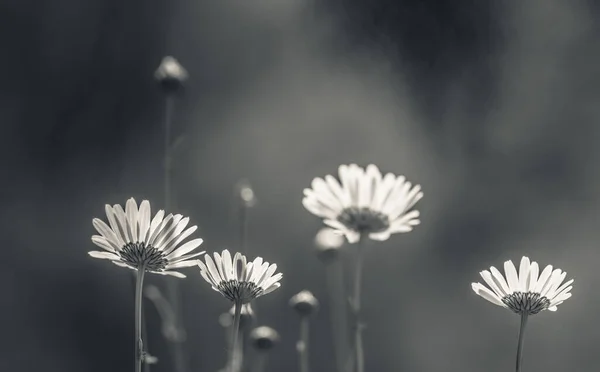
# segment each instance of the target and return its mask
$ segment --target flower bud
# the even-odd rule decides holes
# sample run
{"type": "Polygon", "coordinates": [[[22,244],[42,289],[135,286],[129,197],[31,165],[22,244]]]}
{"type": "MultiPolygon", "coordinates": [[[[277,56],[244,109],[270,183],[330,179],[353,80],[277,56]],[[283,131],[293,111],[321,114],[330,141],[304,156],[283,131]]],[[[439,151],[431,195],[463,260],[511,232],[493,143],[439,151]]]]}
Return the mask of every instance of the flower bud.
{"type": "Polygon", "coordinates": [[[307,290],[303,290],[291,298],[289,304],[299,315],[304,316],[308,316],[316,312],[319,306],[319,303],[317,299],[311,292],[307,290]]]}
{"type": "Polygon", "coordinates": [[[252,346],[256,349],[262,351],[269,351],[278,343],[280,338],[278,333],[272,328],[266,326],[262,326],[256,328],[252,330],[249,336],[252,346]]]}
{"type": "Polygon", "coordinates": [[[252,207],[256,205],[257,201],[255,194],[250,184],[247,180],[243,179],[236,186],[237,194],[242,205],[248,208],[252,207]]]}
{"type": "Polygon", "coordinates": [[[171,93],[180,89],[189,76],[187,72],[173,56],[165,56],[154,75],[156,79],[166,93],[171,93]]]}
{"type": "Polygon", "coordinates": [[[323,228],[316,234],[315,239],[315,250],[318,258],[324,263],[330,263],[336,260],[339,254],[339,252],[344,243],[344,236],[336,232],[332,229],[328,228],[323,228]]]}

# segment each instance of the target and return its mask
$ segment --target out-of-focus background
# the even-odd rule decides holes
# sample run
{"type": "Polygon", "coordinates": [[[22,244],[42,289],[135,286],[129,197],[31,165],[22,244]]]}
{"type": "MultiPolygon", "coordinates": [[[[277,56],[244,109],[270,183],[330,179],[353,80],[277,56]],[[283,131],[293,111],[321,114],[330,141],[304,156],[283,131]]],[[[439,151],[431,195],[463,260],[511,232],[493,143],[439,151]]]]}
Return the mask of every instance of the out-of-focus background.
{"type": "MultiPolygon", "coordinates": [[[[177,151],[173,174],[174,211],[191,217],[209,252],[235,247],[238,240],[233,189],[242,177],[250,179],[259,202],[249,215],[249,253],[277,263],[284,274],[283,288],[259,300],[259,323],[278,329],[282,339],[269,362],[269,371],[295,371],[298,318],[286,305],[290,296],[308,288],[322,301],[321,311],[312,324],[311,364],[316,372],[333,370],[333,361],[324,268],[313,254],[313,238],[321,223],[301,206],[302,191],[314,177],[336,172],[339,163],[378,164],[382,171],[403,174],[423,187],[426,196],[418,205],[423,222],[410,234],[400,234],[369,249],[365,269],[364,300],[366,371],[499,372],[513,369],[519,317],[478,297],[470,289],[480,270],[526,255],[542,264],[554,264],[576,279],[572,297],[555,313],[545,312],[529,320],[523,361],[528,371],[598,371],[600,297],[597,293],[600,225],[600,105],[600,7],[592,1],[358,0],[145,1],[133,0],[48,1],[4,0],[0,1],[0,144],[2,237],[0,371],[130,371],[133,366],[133,273],[90,256],[93,217],[104,217],[104,203],[124,204],[127,198],[150,199],[155,211],[163,206],[163,97],[151,76],[165,54],[174,55],[191,73],[184,95],[176,102],[173,137],[186,136],[177,151]]],[[[189,268],[180,284],[188,339],[185,345],[190,371],[213,372],[225,366],[226,344],[218,318],[230,305],[203,281],[197,269],[189,268]]],[[[150,352],[160,359],[153,372],[172,371],[171,356],[160,333],[159,317],[150,302],[146,302],[150,352]]],[[[167,278],[151,277],[148,283],[164,289],[167,278]]]]}

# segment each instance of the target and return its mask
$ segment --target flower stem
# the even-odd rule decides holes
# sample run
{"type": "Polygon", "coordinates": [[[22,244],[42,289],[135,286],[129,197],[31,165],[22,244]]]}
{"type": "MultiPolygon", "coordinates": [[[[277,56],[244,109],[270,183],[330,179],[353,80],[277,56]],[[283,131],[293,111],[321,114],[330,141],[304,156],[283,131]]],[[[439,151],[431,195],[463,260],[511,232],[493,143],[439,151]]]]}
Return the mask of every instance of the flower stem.
{"type": "Polygon", "coordinates": [[[522,351],[523,345],[523,339],[524,331],[526,324],[528,316],[528,312],[525,312],[521,313],[521,321],[519,333],[517,352],[516,363],[516,372],[520,372],[521,370],[522,351]]]}
{"type": "MultiPolygon", "coordinates": [[[[239,333],[239,329],[241,314],[242,305],[241,301],[236,301],[235,304],[234,316],[232,328],[231,347],[231,354],[232,359],[236,357],[236,351],[239,333]]],[[[231,372],[234,372],[235,364],[234,360],[231,360],[229,364],[230,366],[231,372]]]]}
{"type": "Polygon", "coordinates": [[[362,233],[360,239],[357,245],[357,251],[354,281],[354,294],[353,301],[354,313],[356,321],[355,328],[355,342],[356,364],[356,372],[364,372],[364,353],[362,339],[362,326],[359,318],[361,306],[361,286],[363,262],[363,251],[365,239],[362,233]]]}
{"type": "Polygon", "coordinates": [[[299,342],[297,346],[297,350],[299,355],[299,372],[309,372],[309,334],[310,324],[308,316],[302,316],[300,322],[300,338],[299,342]]]}
{"type": "Polygon", "coordinates": [[[135,372],[142,372],[143,353],[142,328],[142,295],[143,283],[145,272],[145,265],[141,264],[138,268],[137,273],[136,283],[135,302],[135,346],[136,350],[135,355],[135,372]]]}

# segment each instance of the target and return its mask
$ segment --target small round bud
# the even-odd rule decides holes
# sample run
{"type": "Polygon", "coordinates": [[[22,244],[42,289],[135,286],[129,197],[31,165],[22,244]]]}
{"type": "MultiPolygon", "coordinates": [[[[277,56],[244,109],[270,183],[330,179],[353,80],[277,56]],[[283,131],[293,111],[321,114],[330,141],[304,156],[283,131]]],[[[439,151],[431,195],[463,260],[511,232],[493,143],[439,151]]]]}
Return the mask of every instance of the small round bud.
{"type": "Polygon", "coordinates": [[[336,260],[339,254],[339,250],[340,250],[344,243],[344,239],[343,235],[339,234],[335,230],[328,228],[323,228],[316,234],[315,239],[315,249],[317,256],[322,262],[326,263],[330,263],[336,260]]]}
{"type": "MultiPolygon", "coordinates": [[[[253,310],[250,303],[242,305],[240,316],[240,323],[239,325],[240,329],[244,329],[250,327],[254,322],[256,318],[253,310]]],[[[232,326],[235,314],[235,306],[233,306],[228,312],[224,313],[219,316],[219,323],[222,327],[226,328],[232,326]]]]}
{"type": "Polygon", "coordinates": [[[255,194],[251,186],[248,181],[244,179],[239,182],[236,186],[237,194],[243,206],[248,207],[252,207],[256,205],[257,201],[255,194]]]}
{"type": "Polygon", "coordinates": [[[261,326],[253,329],[249,336],[251,343],[255,349],[263,351],[269,351],[278,343],[280,338],[278,333],[272,328],[265,326],[261,326]]]}
{"type": "Polygon", "coordinates": [[[319,304],[317,299],[311,292],[307,290],[303,290],[291,298],[289,304],[299,315],[304,316],[308,316],[314,313],[318,310],[319,304]]]}
{"type": "Polygon", "coordinates": [[[165,56],[154,75],[156,79],[166,93],[171,93],[180,89],[185,81],[188,79],[188,74],[184,67],[172,56],[165,56]]]}
{"type": "Polygon", "coordinates": [[[158,362],[158,358],[147,353],[144,353],[143,356],[143,363],[151,365],[159,363],[158,362]]]}

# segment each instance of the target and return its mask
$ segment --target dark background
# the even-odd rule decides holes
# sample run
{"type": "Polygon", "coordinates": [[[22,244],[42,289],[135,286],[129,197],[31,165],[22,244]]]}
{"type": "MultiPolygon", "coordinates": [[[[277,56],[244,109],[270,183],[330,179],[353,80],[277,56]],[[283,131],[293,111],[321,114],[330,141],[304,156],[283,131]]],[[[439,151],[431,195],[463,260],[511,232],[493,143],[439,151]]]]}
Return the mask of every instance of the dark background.
{"type": "MultiPolygon", "coordinates": [[[[209,252],[235,246],[238,237],[232,187],[242,176],[250,179],[260,203],[251,213],[249,253],[277,263],[284,274],[283,288],[259,300],[259,323],[277,328],[283,339],[270,361],[269,371],[294,371],[297,318],[287,306],[287,299],[304,287],[321,299],[322,310],[313,323],[312,371],[331,371],[333,362],[323,268],[312,252],[313,238],[321,223],[301,206],[302,191],[314,177],[336,172],[339,163],[372,163],[422,185],[426,197],[419,203],[423,224],[409,234],[397,235],[369,250],[365,269],[364,306],[367,371],[509,371],[513,368],[519,317],[476,296],[469,287],[482,269],[527,255],[541,265],[552,264],[567,271],[575,280],[573,295],[556,313],[545,312],[530,319],[525,342],[524,364],[527,371],[598,371],[600,297],[597,293],[599,220],[600,57],[598,4],[581,0],[460,0],[334,0],[315,3],[296,0],[211,1],[117,0],[1,0],[0,5],[0,147],[3,255],[0,273],[1,308],[0,365],[1,371],[130,371],[133,366],[133,288],[131,272],[90,257],[93,216],[104,218],[104,203],[123,204],[130,196],[151,201],[155,211],[162,206],[163,99],[151,76],[165,54],[174,54],[190,73],[185,95],[177,102],[173,136],[186,135],[177,153],[173,178],[177,212],[191,217],[209,252]]],[[[225,361],[224,334],[216,318],[230,306],[190,267],[181,283],[190,365],[193,371],[217,371],[225,361]]],[[[147,301],[150,352],[161,359],[152,372],[172,371],[170,356],[161,337],[156,313],[147,301]]],[[[166,278],[153,276],[148,281],[163,288],[166,278]]]]}

